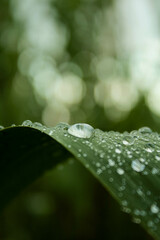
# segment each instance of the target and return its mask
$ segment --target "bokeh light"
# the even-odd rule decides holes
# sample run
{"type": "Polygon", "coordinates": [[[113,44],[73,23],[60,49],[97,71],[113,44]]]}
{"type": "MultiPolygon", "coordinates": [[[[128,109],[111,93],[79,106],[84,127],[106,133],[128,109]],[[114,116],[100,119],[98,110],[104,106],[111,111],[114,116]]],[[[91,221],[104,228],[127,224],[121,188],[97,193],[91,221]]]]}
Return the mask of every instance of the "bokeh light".
{"type": "MultiPolygon", "coordinates": [[[[14,123],[18,124],[27,119],[41,122],[48,126],[54,126],[60,122],[66,122],[70,124],[77,122],[85,122],[103,130],[128,131],[147,125],[156,131],[160,131],[160,34],[159,30],[160,10],[160,4],[158,0],[94,0],[90,1],[78,0],[11,0],[7,1],[2,0],[0,4],[0,96],[0,125],[8,126],[14,123]]],[[[50,176],[46,176],[36,185],[32,187],[24,193],[17,204],[11,206],[11,210],[5,214],[6,228],[0,231],[0,238],[6,240],[37,239],[41,240],[48,233],[52,240],[54,235],[56,239],[133,239],[138,239],[136,235],[132,236],[129,231],[134,225],[129,226],[128,219],[124,217],[106,193],[77,162],[70,166],[69,162],[52,171],[50,176]],[[112,224],[116,225],[117,232],[113,232],[112,224]],[[123,235],[121,223],[124,223],[125,230],[123,235]],[[70,224],[74,225],[75,232],[73,234],[70,224]],[[40,228],[43,234],[36,235],[40,228]],[[59,229],[62,234],[59,238],[59,229]],[[129,230],[126,232],[126,225],[129,230]]],[[[137,232],[141,235],[140,230],[135,227],[137,232]]],[[[141,239],[146,239],[143,232],[141,239]]]]}

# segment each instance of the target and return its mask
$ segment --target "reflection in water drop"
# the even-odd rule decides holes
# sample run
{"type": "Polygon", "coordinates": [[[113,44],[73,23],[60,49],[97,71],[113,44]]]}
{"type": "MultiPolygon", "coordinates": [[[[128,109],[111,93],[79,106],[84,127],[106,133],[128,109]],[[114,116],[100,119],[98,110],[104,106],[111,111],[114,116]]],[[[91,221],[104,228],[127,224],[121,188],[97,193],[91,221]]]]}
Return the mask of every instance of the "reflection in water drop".
{"type": "Polygon", "coordinates": [[[69,127],[68,132],[70,134],[77,137],[82,138],[90,138],[92,135],[94,130],[93,127],[88,124],[82,123],[78,123],[76,124],[75,124],[69,127]]]}

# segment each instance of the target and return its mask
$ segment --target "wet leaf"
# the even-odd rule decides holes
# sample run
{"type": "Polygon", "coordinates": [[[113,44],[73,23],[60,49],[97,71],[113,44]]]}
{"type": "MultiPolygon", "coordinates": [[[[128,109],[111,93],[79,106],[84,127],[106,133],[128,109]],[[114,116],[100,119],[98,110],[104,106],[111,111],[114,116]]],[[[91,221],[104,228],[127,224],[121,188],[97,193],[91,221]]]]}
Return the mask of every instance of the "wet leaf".
{"type": "Polygon", "coordinates": [[[117,132],[104,132],[98,129],[94,130],[89,126],[85,124],[79,126],[75,125],[71,127],[66,124],[60,124],[53,128],[47,128],[38,123],[25,122],[22,126],[5,129],[0,131],[0,143],[1,159],[0,164],[1,168],[0,181],[1,186],[0,197],[0,204],[1,208],[21,190],[38,177],[45,171],[66,159],[72,154],[76,158],[81,161],[84,166],[92,173],[119,202],[123,211],[131,214],[135,223],[141,223],[156,239],[160,239],[160,197],[159,193],[160,187],[160,134],[154,133],[150,129],[146,127],[130,133],[126,132],[122,134],[117,132]]]}

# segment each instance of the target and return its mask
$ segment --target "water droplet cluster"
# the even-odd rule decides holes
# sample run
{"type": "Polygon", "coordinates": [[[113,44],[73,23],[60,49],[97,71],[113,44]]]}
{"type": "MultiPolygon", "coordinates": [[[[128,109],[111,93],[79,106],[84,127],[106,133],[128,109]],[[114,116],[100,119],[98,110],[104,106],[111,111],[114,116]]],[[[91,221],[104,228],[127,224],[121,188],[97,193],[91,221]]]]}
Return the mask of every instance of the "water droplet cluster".
{"type": "Polygon", "coordinates": [[[76,156],[78,157],[91,172],[97,175],[97,178],[107,186],[113,194],[118,197],[121,203],[122,209],[124,212],[132,214],[134,223],[139,223],[143,222],[146,226],[150,228],[150,231],[155,232],[160,221],[160,210],[159,212],[160,204],[160,196],[154,193],[159,192],[160,178],[160,172],[157,166],[160,161],[160,135],[153,132],[150,128],[146,127],[140,129],[136,131],[121,133],[111,131],[109,132],[104,132],[98,129],[94,129],[87,125],[83,124],[79,127],[75,125],[68,127],[68,130],[63,131],[64,145],[71,144],[70,151],[76,156]],[[152,188],[152,183],[156,180],[158,189],[152,188]]]}
{"type": "Polygon", "coordinates": [[[151,232],[156,233],[157,230],[160,223],[160,198],[159,194],[160,178],[160,134],[152,132],[151,128],[143,127],[137,131],[135,130],[130,133],[127,132],[121,133],[111,131],[109,132],[104,132],[98,129],[94,129],[90,125],[82,123],[75,124],[71,126],[64,123],[58,124],[56,127],[48,128],[39,123],[33,123],[28,120],[21,125],[28,127],[32,127],[40,130],[51,136],[59,142],[65,147],[85,165],[103,184],[110,189],[111,193],[119,199],[123,211],[127,213],[131,213],[133,217],[133,221],[138,224],[142,222],[149,228],[151,232]]]}

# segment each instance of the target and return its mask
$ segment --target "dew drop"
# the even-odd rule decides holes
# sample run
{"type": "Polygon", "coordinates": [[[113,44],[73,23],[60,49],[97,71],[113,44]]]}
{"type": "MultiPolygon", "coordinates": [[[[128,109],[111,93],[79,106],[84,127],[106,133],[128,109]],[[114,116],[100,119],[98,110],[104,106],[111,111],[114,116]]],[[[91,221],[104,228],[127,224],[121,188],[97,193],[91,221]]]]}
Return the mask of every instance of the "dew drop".
{"type": "Polygon", "coordinates": [[[85,167],[88,168],[89,168],[89,164],[86,164],[85,167]]]}
{"type": "Polygon", "coordinates": [[[122,168],[118,168],[117,171],[117,172],[119,175],[123,175],[124,174],[124,170],[122,168]]]}
{"type": "Polygon", "coordinates": [[[137,194],[141,196],[143,196],[143,192],[139,187],[137,190],[137,194]]]}
{"type": "Polygon", "coordinates": [[[96,164],[97,167],[100,167],[101,165],[98,161],[96,164]]]}
{"type": "Polygon", "coordinates": [[[132,136],[125,136],[122,142],[123,144],[127,146],[127,145],[131,145],[134,144],[135,140],[132,136]]]}
{"type": "Polygon", "coordinates": [[[104,155],[106,154],[102,153],[100,154],[100,158],[104,158],[104,155]]]}
{"type": "Polygon", "coordinates": [[[115,164],[115,162],[111,159],[109,159],[108,162],[110,166],[114,166],[115,164]]]}
{"type": "Polygon", "coordinates": [[[150,153],[154,152],[154,149],[151,147],[146,147],[145,150],[146,152],[150,153]]]}
{"type": "Polygon", "coordinates": [[[160,156],[156,155],[155,158],[157,161],[160,161],[160,156]]]}
{"type": "Polygon", "coordinates": [[[51,135],[52,137],[53,131],[52,129],[49,133],[50,137],[51,135]]]}
{"type": "Polygon", "coordinates": [[[32,121],[28,120],[25,120],[22,124],[22,126],[32,126],[32,121]]]}
{"type": "Polygon", "coordinates": [[[129,145],[128,141],[126,140],[124,140],[122,141],[124,145],[129,145]]]}
{"type": "Polygon", "coordinates": [[[0,126],[0,130],[4,129],[4,128],[1,124],[0,126]]]}
{"type": "Polygon", "coordinates": [[[116,147],[115,151],[118,155],[119,154],[122,152],[121,149],[117,148],[116,147]]]}
{"type": "Polygon", "coordinates": [[[140,158],[140,162],[145,162],[145,159],[144,158],[140,158]]]}
{"type": "Polygon", "coordinates": [[[139,129],[139,132],[142,134],[148,134],[152,133],[152,130],[148,127],[143,127],[139,129]]]}
{"type": "Polygon", "coordinates": [[[97,174],[100,175],[102,173],[102,169],[98,168],[97,170],[97,174]]]}
{"type": "Polygon", "coordinates": [[[152,171],[153,176],[154,175],[158,173],[159,172],[157,168],[153,168],[152,171]]]}
{"type": "Polygon", "coordinates": [[[139,160],[133,160],[131,164],[132,169],[137,172],[142,172],[144,170],[145,166],[146,165],[142,164],[139,160]]]}
{"type": "Polygon", "coordinates": [[[134,223],[139,224],[141,223],[141,219],[137,218],[134,217],[133,220],[134,223]]]}
{"type": "Polygon", "coordinates": [[[87,124],[83,123],[79,123],[75,124],[69,127],[68,132],[71,135],[81,138],[90,138],[92,135],[94,130],[93,127],[87,124]]]}
{"type": "Polygon", "coordinates": [[[147,225],[149,226],[147,227],[153,227],[154,225],[155,224],[151,221],[148,221],[147,225]]]}
{"type": "Polygon", "coordinates": [[[42,124],[38,122],[34,122],[33,126],[34,125],[36,127],[42,127],[43,125],[42,124]]]}
{"type": "Polygon", "coordinates": [[[128,204],[129,203],[125,200],[123,200],[122,203],[123,206],[127,206],[128,204]]]}
{"type": "Polygon", "coordinates": [[[159,209],[157,205],[156,204],[152,204],[150,209],[152,213],[156,214],[157,213],[159,212],[159,209]]]}
{"type": "Polygon", "coordinates": [[[113,182],[114,179],[113,178],[109,178],[109,181],[112,182],[113,182]]]}

